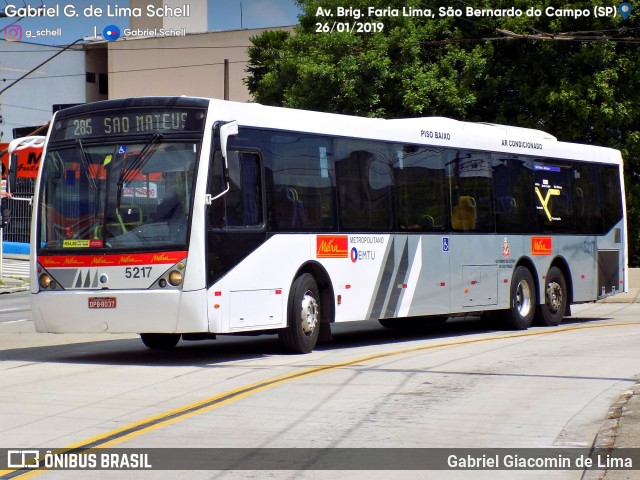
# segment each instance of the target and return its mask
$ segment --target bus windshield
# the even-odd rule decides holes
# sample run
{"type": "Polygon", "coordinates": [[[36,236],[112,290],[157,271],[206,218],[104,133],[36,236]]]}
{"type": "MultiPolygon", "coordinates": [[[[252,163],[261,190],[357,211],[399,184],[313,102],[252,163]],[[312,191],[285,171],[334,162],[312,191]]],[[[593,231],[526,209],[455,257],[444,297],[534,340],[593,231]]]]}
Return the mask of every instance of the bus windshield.
{"type": "Polygon", "coordinates": [[[196,161],[200,145],[193,142],[167,141],[157,134],[131,143],[84,145],[80,139],[73,144],[49,150],[44,161],[41,185],[41,211],[39,229],[39,247],[45,251],[76,249],[158,249],[184,247],[188,244],[188,227],[193,194],[196,161]]]}

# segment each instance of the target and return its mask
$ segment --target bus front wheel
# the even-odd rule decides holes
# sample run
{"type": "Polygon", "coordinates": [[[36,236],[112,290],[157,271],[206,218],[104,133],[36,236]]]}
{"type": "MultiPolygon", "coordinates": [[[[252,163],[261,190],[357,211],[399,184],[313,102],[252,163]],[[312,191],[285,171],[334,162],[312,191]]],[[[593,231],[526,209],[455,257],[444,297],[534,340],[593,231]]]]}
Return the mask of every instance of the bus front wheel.
{"type": "Polygon", "coordinates": [[[507,327],[516,330],[524,330],[531,326],[535,315],[536,307],[536,289],[533,277],[529,269],[523,266],[519,266],[514,271],[511,284],[510,295],[510,309],[503,312],[502,319],[507,327]]]}
{"type": "Polygon", "coordinates": [[[174,348],[177,344],[180,339],[181,335],[179,334],[172,334],[150,333],[144,333],[140,334],[143,344],[150,349],[155,350],[168,350],[174,348]]]}
{"type": "Polygon", "coordinates": [[[562,272],[558,267],[551,267],[548,272],[546,277],[544,290],[546,303],[539,305],[536,320],[540,325],[549,326],[557,326],[563,320],[567,305],[567,294],[566,281],[562,272]]]}
{"type": "Polygon", "coordinates": [[[318,339],[320,328],[320,294],[314,278],[311,274],[305,273],[296,278],[292,286],[288,301],[287,316],[288,326],[279,331],[279,339],[284,348],[293,353],[310,353],[316,345],[318,339]]]}

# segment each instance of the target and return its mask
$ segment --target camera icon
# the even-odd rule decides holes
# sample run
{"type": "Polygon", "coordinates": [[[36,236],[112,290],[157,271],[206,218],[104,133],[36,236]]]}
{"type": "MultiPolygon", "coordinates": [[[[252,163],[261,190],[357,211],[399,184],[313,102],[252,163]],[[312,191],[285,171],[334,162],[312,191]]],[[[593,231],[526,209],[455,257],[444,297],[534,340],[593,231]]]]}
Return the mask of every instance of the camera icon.
{"type": "Polygon", "coordinates": [[[10,24],[4,28],[4,36],[5,40],[10,42],[19,41],[22,39],[23,31],[22,26],[15,24],[10,24]]]}

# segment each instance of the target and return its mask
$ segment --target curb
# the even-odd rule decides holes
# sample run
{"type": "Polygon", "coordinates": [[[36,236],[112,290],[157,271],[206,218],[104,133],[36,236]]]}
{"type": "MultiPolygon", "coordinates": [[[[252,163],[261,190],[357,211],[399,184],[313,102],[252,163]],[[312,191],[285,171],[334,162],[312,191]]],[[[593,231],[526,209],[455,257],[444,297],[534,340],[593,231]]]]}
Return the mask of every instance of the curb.
{"type": "Polygon", "coordinates": [[[10,277],[6,277],[3,279],[4,283],[0,285],[0,294],[7,294],[21,292],[30,290],[30,284],[21,280],[10,277]]]}
{"type": "Polygon", "coordinates": [[[0,287],[0,295],[4,294],[16,293],[26,291],[30,290],[28,285],[25,286],[13,287],[0,287]]]}
{"type": "MultiPolygon", "coordinates": [[[[640,395],[640,380],[629,389],[621,394],[619,398],[612,404],[607,414],[593,443],[592,448],[599,449],[610,450],[616,448],[629,448],[628,443],[635,444],[634,440],[625,436],[621,436],[621,425],[624,424],[625,430],[630,429],[637,430],[640,423],[640,411],[628,408],[630,403],[637,402],[640,395]]],[[[584,480],[620,480],[631,478],[626,476],[630,473],[628,470],[586,470],[582,478],[584,480]]]]}

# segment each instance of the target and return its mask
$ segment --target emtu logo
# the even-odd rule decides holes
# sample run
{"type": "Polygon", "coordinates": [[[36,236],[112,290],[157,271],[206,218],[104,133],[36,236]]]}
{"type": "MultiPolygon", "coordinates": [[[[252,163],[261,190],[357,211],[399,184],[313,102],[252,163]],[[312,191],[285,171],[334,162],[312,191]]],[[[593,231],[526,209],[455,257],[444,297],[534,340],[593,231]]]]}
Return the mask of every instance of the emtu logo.
{"type": "Polygon", "coordinates": [[[5,40],[10,42],[19,41],[22,39],[23,31],[21,26],[16,24],[11,24],[6,26],[3,30],[4,32],[4,36],[5,40]]]}
{"type": "Polygon", "coordinates": [[[108,41],[115,41],[120,37],[121,33],[120,28],[114,25],[110,25],[106,27],[105,27],[103,31],[103,38],[108,41]]]}

